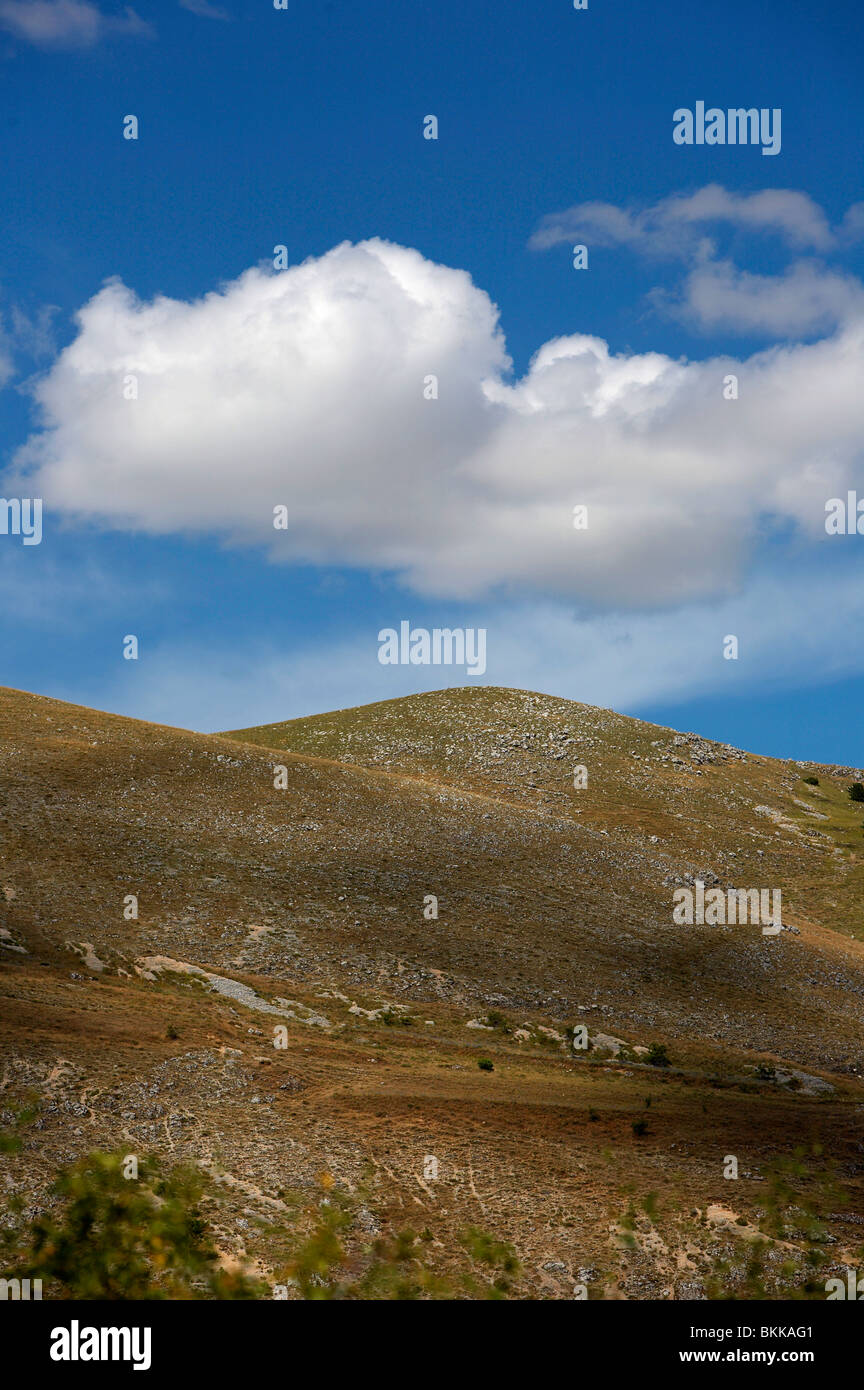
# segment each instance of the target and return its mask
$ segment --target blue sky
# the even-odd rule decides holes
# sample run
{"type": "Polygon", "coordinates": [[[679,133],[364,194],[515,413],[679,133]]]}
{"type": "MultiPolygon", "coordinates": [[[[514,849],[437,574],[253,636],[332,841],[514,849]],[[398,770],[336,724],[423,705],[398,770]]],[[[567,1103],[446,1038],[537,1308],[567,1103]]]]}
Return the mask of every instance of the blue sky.
{"type": "Polygon", "coordinates": [[[45,499],[42,544],[0,535],[2,683],[135,716],[204,729],[234,727],[474,680],[454,668],[381,666],[376,634],[386,626],[486,627],[489,682],[537,689],[698,731],[769,754],[862,764],[864,537],[825,535],[825,500],[864,483],[862,460],[863,245],[861,8],[844,1],[825,14],[800,0],[695,7],[630,0],[537,3],[335,4],[290,0],[284,12],[259,0],[95,6],[79,0],[0,0],[4,144],[0,206],[0,407],[5,495],[45,499]],[[673,111],[705,105],[782,110],[782,147],[675,145],[673,111]],[[289,507],[289,531],[275,538],[268,517],[277,502],[289,507]],[[122,402],[121,381],[134,367],[140,398],[122,402]],[[569,513],[586,501],[590,529],[575,533],[569,513]],[[425,373],[439,376],[440,400],[422,399],[425,373]],[[139,635],[139,660],[123,661],[125,634],[139,635]],[[572,268],[574,243],[588,245],[589,269],[572,268]],[[139,139],[123,140],[123,116],[138,116],[139,139]],[[722,380],[737,374],[741,398],[724,400],[722,380]],[[725,635],[738,635],[739,659],[722,657],[725,635]],[[285,245],[290,270],[273,270],[274,246],[285,245]],[[422,138],[426,114],[438,116],[438,140],[422,138]]]}

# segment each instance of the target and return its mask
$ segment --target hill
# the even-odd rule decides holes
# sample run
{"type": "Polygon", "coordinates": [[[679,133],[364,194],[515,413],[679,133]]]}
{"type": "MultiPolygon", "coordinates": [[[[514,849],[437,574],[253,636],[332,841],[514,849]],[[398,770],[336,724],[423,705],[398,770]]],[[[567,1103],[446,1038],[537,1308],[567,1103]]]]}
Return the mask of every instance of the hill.
{"type": "MultiPolygon", "coordinates": [[[[322,1170],[365,1203],[355,1239],[369,1226],[425,1225],[442,1264],[455,1266],[463,1229],[480,1225],[514,1244],[523,1266],[516,1295],[566,1297],[581,1268],[596,1297],[699,1297],[721,1257],[743,1278],[741,1231],[755,1229],[769,1165],[796,1145],[829,1147],[844,1179],[860,1185],[864,973],[861,822],[846,790],[852,771],[780,762],[585,706],[524,692],[485,688],[445,691],[219,736],[156,726],[10,690],[0,692],[0,832],[2,839],[3,1124],[23,1127],[10,1188],[36,1202],[57,1162],[95,1144],[149,1149],[193,1162],[209,1177],[209,1201],[226,1260],[253,1260],[273,1276],[283,1255],[286,1190],[311,1193],[322,1170]],[[672,892],[700,877],[707,885],[782,888],[784,931],[765,937],[758,926],[681,926],[672,921],[672,892]],[[659,1195],[662,1218],[643,1211],[620,1240],[619,1221],[641,1194],[659,1195]],[[724,1182],[722,1159],[737,1153],[746,1179],[724,1182]],[[567,1030],[585,1027],[591,1048],[574,1052],[567,1030]],[[670,1067],[650,1065],[650,1047],[667,1050],[670,1067]],[[587,770],[587,787],[574,787],[574,767],[587,770]]],[[[856,1232],[836,1209],[838,1251],[856,1232]]]]}

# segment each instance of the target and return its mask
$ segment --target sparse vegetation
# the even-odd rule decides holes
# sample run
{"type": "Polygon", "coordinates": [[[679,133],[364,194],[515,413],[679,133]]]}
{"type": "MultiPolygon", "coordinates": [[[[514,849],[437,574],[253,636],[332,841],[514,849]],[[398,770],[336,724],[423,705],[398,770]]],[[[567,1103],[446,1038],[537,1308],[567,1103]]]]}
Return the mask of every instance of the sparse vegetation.
{"type": "Polygon", "coordinates": [[[671,1065],[666,1045],[654,1042],[650,1046],[645,1059],[648,1064],[658,1067],[663,1068],[667,1067],[671,1065]]]}
{"type": "Polygon", "coordinates": [[[200,1180],[191,1171],[178,1168],[163,1177],[154,1161],[140,1164],[138,1178],[124,1176],[127,1165],[123,1155],[93,1152],[59,1174],[53,1189],[60,1209],[38,1217],[23,1235],[9,1230],[5,1254],[18,1277],[43,1280],[47,1297],[62,1299],[134,1300],[261,1297],[265,1288],[240,1274],[228,1275],[218,1267],[217,1258],[198,1205],[201,1193],[200,1180]]]}
{"type": "MultiPolygon", "coordinates": [[[[824,1300],[827,1271],[833,1260],[828,1222],[830,1212],[841,1209],[848,1198],[831,1167],[823,1167],[821,1146],[815,1144],[809,1151],[800,1145],[789,1155],[777,1158],[766,1166],[765,1183],[754,1218],[761,1232],[761,1238],[749,1245],[744,1262],[721,1260],[706,1289],[710,1298],[750,1301],[756,1299],[824,1300]]],[[[854,1258],[864,1264],[864,1246],[854,1258]]],[[[737,1224],[747,1224],[740,1217],[737,1224]]]]}
{"type": "Polygon", "coordinates": [[[406,1226],[376,1237],[370,1246],[357,1238],[357,1198],[338,1189],[327,1174],[322,1183],[327,1195],[323,1200],[310,1201],[306,1214],[312,1226],[277,1274],[276,1283],[293,1282],[301,1298],[312,1301],[435,1300],[470,1297],[492,1299],[505,1298],[520,1267],[511,1246],[476,1228],[462,1234],[459,1244],[473,1262],[498,1273],[490,1285],[487,1277],[478,1282],[471,1267],[452,1268],[448,1275],[435,1270],[429,1262],[435,1238],[428,1226],[419,1236],[406,1226]]]}

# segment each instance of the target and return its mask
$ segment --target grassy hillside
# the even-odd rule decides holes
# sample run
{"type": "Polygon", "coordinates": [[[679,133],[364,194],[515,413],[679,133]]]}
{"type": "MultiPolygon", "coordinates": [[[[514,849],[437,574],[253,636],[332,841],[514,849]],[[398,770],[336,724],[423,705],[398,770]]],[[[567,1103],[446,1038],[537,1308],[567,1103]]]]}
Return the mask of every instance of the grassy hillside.
{"type": "MultiPolygon", "coordinates": [[[[578,822],[581,828],[601,831],[670,870],[713,871],[725,883],[781,886],[795,921],[801,916],[864,940],[864,807],[849,800],[848,787],[861,771],[774,760],[585,705],[526,692],[487,688],[464,688],[432,693],[234,732],[227,736],[262,746],[321,756],[358,766],[382,768],[484,794],[505,802],[578,822]],[[574,789],[573,769],[579,764],[587,769],[587,787],[574,789]],[[803,780],[816,775],[818,787],[803,780]]],[[[649,890],[655,878],[646,870],[639,889],[649,890]]]]}
{"type": "Polygon", "coordinates": [[[375,1230],[427,1229],[430,1257],[445,1271],[486,1266],[464,1231],[479,1227],[515,1245],[521,1270],[510,1294],[569,1298],[580,1268],[595,1297],[699,1297],[726,1261],[729,1287],[741,1285],[751,1233],[765,1226],[772,1163],[803,1145],[801,1184],[815,1201],[830,1188],[823,1149],[852,1194],[833,1200],[830,1254],[851,1249],[860,1176],[864,992],[861,812],[845,794],[851,771],[779,763],[580,705],[512,690],[452,690],[215,737],[147,724],[9,690],[0,692],[0,1003],[4,1018],[0,1128],[7,1131],[6,1191],[39,1201],[56,1166],[97,1145],[192,1162],[207,1181],[206,1208],[224,1256],[275,1279],[322,1176],[353,1201],[358,1260],[375,1230]],[[757,927],[677,927],[670,916],[673,886],[699,874],[734,887],[781,887],[788,930],[766,939],[757,927]],[[574,1053],[567,1029],[587,1027],[591,1048],[574,1053]],[[741,1178],[723,1180],[726,1154],[739,1155],[741,1178]],[[650,1047],[667,1049],[670,1066],[651,1065],[650,1047]],[[574,766],[587,767],[588,787],[573,788],[574,766]],[[438,1179],[424,1177],[428,1156],[438,1159],[438,1179]],[[438,899],[438,918],[423,914],[430,895],[438,899]]]}

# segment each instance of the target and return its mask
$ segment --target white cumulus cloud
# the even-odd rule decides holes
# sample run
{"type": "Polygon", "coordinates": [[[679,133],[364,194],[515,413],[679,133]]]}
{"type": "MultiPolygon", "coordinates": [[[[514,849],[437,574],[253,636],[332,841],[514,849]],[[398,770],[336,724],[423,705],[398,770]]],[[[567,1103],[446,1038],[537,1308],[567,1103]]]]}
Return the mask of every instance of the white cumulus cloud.
{"type": "Polygon", "coordinates": [[[524,377],[513,381],[495,306],[465,272],[432,263],[416,251],[373,239],[340,247],[283,272],[258,267],[198,301],[140,301],[122,283],[110,283],[80,311],[77,336],[34,387],[43,422],[17,459],[18,483],[52,510],[105,527],[140,529],[151,534],[212,533],[230,542],[265,546],[278,561],[358,566],[392,573],[420,594],[454,597],[560,597],[599,607],[647,607],[733,593],[768,536],[790,526],[824,544],[824,501],[854,483],[864,441],[864,313],[854,305],[836,333],[816,343],[779,346],[742,360],[676,361],[662,354],[613,354],[599,338],[574,333],[541,346],[524,377]],[[573,529],[572,509],[587,504],[588,530],[573,529]],[[739,399],[723,399],[724,377],[739,377],[739,399]],[[287,507],[288,530],[273,530],[273,508],[287,507]],[[138,400],[124,400],[124,379],[137,376],[138,400]],[[424,399],[424,381],[438,377],[438,399],[424,399]]]}

